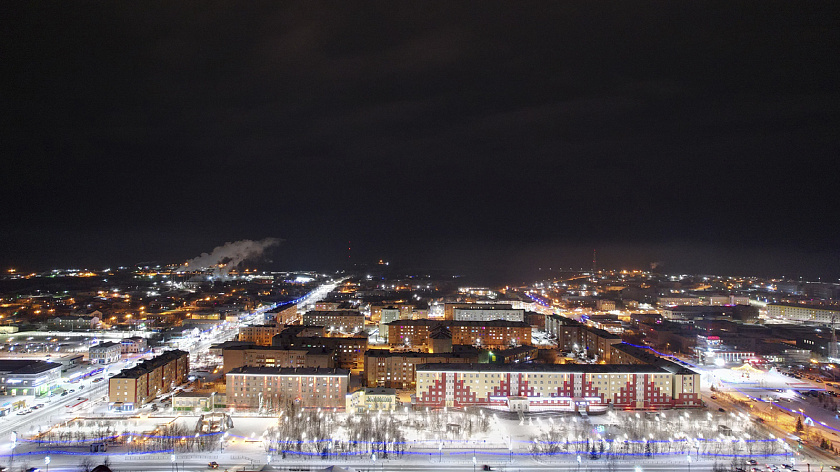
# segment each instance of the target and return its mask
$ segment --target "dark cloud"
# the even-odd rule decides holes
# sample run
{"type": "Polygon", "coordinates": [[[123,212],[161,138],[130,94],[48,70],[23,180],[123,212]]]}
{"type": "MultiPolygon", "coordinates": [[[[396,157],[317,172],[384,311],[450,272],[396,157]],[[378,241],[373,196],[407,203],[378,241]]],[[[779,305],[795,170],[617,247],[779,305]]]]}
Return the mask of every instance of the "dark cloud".
{"type": "MultiPolygon", "coordinates": [[[[288,264],[341,265],[347,240],[357,241],[360,256],[442,263],[456,254],[474,254],[459,265],[495,258],[509,266],[533,267],[532,252],[548,258],[557,247],[626,246],[624,262],[668,259],[671,268],[728,269],[732,245],[802,263],[779,263],[780,269],[837,275],[835,271],[792,254],[820,255],[818,260],[837,260],[837,225],[832,221],[840,206],[831,171],[840,145],[840,67],[836,61],[838,16],[832,3],[547,3],[415,4],[256,3],[91,4],[3,4],[0,152],[8,166],[0,178],[6,253],[0,263],[40,265],[102,263],[168,258],[181,260],[230,240],[284,237],[288,264]],[[701,248],[721,248],[718,258],[701,248]],[[498,248],[474,252],[463,247],[498,248]]],[[[766,270],[759,256],[741,259],[745,269],[766,270]]]]}

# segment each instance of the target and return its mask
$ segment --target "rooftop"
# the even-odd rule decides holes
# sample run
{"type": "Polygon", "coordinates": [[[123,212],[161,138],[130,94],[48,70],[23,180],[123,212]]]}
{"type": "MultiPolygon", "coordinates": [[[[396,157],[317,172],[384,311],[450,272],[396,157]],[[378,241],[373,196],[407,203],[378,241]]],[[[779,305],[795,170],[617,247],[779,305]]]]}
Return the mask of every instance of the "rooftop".
{"type": "Polygon", "coordinates": [[[250,367],[237,367],[228,372],[227,375],[240,374],[274,376],[278,375],[283,376],[349,376],[351,370],[336,368],[306,368],[250,367]]]}
{"type": "Polygon", "coordinates": [[[0,372],[9,375],[36,374],[48,371],[57,368],[61,368],[61,364],[36,360],[10,359],[2,359],[0,362],[0,372]]]}
{"type": "Polygon", "coordinates": [[[416,366],[416,371],[439,372],[478,372],[527,373],[625,373],[629,374],[638,373],[667,373],[665,369],[653,365],[631,364],[523,364],[519,363],[509,364],[478,364],[456,363],[442,363],[440,364],[422,364],[416,366]]]}

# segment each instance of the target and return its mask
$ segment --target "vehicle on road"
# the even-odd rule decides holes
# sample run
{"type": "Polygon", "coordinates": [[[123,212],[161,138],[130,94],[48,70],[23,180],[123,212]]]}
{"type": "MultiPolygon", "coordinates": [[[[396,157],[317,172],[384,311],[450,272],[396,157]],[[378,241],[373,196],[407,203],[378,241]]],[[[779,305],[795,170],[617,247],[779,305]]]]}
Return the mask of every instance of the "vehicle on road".
{"type": "Polygon", "coordinates": [[[219,466],[217,462],[213,461],[208,463],[208,467],[212,469],[218,469],[219,466]]]}

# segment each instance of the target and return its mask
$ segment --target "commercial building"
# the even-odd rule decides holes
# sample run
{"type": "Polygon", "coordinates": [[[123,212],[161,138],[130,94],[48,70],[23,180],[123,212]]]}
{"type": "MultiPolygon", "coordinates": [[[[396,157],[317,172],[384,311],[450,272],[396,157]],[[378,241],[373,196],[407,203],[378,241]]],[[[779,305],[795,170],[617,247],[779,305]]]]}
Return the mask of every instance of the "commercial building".
{"type": "Polygon", "coordinates": [[[30,395],[39,396],[47,394],[57,386],[61,376],[62,366],[56,363],[33,360],[11,359],[1,359],[0,364],[0,395],[16,396],[23,395],[30,395]]]}
{"type": "Polygon", "coordinates": [[[364,326],[364,315],[355,310],[335,310],[333,311],[310,311],[304,314],[302,318],[302,324],[305,326],[322,326],[329,332],[355,333],[361,331],[364,326]]]}
{"type": "Polygon", "coordinates": [[[404,389],[415,389],[415,370],[417,365],[432,363],[451,363],[455,362],[472,363],[479,361],[479,351],[474,348],[468,347],[457,352],[436,353],[416,352],[394,352],[384,349],[373,349],[365,352],[364,361],[364,381],[366,386],[371,387],[377,386],[404,389]]]}
{"type": "Polygon", "coordinates": [[[288,402],[295,402],[304,408],[345,408],[347,391],[349,382],[349,370],[340,369],[246,367],[239,367],[228,372],[226,376],[226,394],[228,407],[240,409],[263,409],[270,410],[280,408],[288,402]]]}
{"type": "Polygon", "coordinates": [[[180,392],[172,396],[172,407],[174,411],[193,412],[209,412],[214,411],[216,404],[216,392],[180,392]]]}
{"type": "Polygon", "coordinates": [[[815,305],[789,304],[767,304],[767,317],[774,320],[797,323],[816,323],[828,326],[834,321],[840,322],[840,308],[830,308],[825,306],[815,305]]]}
{"type": "Polygon", "coordinates": [[[189,353],[179,350],[170,350],[152,359],[144,361],[132,368],[124,370],[109,379],[109,396],[110,408],[125,411],[131,411],[147,403],[159,395],[170,392],[176,386],[186,382],[189,371],[189,353]]]}
{"type": "Polygon", "coordinates": [[[137,336],[126,338],[121,340],[121,354],[131,354],[145,352],[147,349],[147,341],[145,338],[137,336]]]}
{"type": "Polygon", "coordinates": [[[333,350],[321,348],[309,348],[289,349],[267,346],[248,345],[231,347],[223,350],[223,372],[227,373],[235,368],[247,366],[252,367],[277,367],[300,368],[310,367],[331,368],[335,366],[335,354],[333,350]]]}
{"type": "Polygon", "coordinates": [[[612,407],[624,409],[657,409],[681,407],[701,407],[699,375],[687,369],[674,373],[654,365],[610,364],[426,364],[417,366],[416,407],[452,407],[483,406],[514,410],[556,410],[577,411],[612,407]]]}
{"type": "Polygon", "coordinates": [[[530,345],[532,329],[528,323],[498,320],[492,321],[467,321],[418,319],[420,320],[398,320],[388,324],[389,333],[388,342],[390,346],[400,346],[428,351],[430,347],[430,335],[433,330],[441,326],[445,327],[451,332],[451,345],[473,345],[490,349],[502,349],[522,345],[530,345]]]}
{"type": "Polygon", "coordinates": [[[239,341],[246,342],[251,342],[257,345],[267,346],[271,346],[273,337],[283,331],[285,327],[281,325],[271,324],[259,325],[241,327],[239,333],[239,341]]]}
{"type": "Polygon", "coordinates": [[[122,344],[113,342],[105,342],[89,348],[89,362],[96,364],[108,364],[120,361],[122,350],[122,344]]]}
{"type": "Polygon", "coordinates": [[[353,414],[384,412],[391,412],[396,410],[397,400],[396,390],[391,388],[363,388],[346,396],[346,412],[353,414]]]}
{"type": "Polygon", "coordinates": [[[487,321],[500,320],[521,322],[524,321],[525,310],[521,309],[514,309],[509,305],[500,305],[479,304],[467,307],[453,307],[453,316],[455,321],[487,321]]]}

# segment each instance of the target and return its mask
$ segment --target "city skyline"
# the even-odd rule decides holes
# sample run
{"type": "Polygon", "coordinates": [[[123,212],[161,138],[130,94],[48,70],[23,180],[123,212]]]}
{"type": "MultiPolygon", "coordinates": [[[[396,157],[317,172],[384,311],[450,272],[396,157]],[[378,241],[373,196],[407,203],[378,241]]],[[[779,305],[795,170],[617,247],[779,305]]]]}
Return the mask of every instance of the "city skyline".
{"type": "Polygon", "coordinates": [[[3,43],[1,152],[7,161],[2,188],[4,226],[0,267],[36,270],[73,266],[94,267],[186,260],[229,241],[275,237],[285,241],[270,253],[270,268],[342,269],[350,261],[390,260],[400,265],[515,278],[532,277],[546,266],[588,267],[594,249],[605,267],[646,269],[655,262],[668,272],[748,274],[833,279],[840,277],[836,221],[840,205],[830,170],[840,148],[840,124],[836,24],[829,2],[803,4],[723,5],[643,3],[604,5],[490,4],[477,11],[465,5],[421,7],[395,4],[368,6],[302,4],[147,8],[143,5],[67,6],[4,5],[7,26],[3,43]]]}

